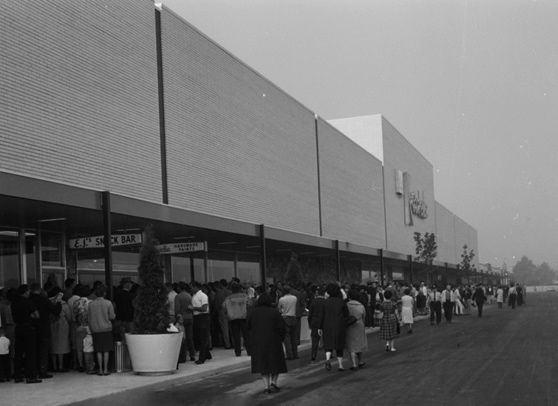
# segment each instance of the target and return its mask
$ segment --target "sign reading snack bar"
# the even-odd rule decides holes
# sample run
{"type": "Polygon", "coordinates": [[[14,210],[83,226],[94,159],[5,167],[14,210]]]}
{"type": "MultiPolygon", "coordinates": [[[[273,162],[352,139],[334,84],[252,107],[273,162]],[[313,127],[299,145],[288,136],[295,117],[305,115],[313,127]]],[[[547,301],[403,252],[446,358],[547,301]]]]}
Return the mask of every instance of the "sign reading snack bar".
{"type": "Polygon", "coordinates": [[[207,251],[207,242],[190,242],[186,243],[178,243],[162,244],[157,246],[161,254],[170,254],[183,253],[200,252],[207,251]]]}
{"type": "MultiPolygon", "coordinates": [[[[72,249],[101,248],[105,246],[104,240],[104,236],[93,236],[91,237],[86,237],[71,239],[69,241],[69,248],[72,249]]],[[[142,234],[120,234],[116,235],[111,235],[111,246],[116,246],[137,245],[142,243],[142,234]]]]}

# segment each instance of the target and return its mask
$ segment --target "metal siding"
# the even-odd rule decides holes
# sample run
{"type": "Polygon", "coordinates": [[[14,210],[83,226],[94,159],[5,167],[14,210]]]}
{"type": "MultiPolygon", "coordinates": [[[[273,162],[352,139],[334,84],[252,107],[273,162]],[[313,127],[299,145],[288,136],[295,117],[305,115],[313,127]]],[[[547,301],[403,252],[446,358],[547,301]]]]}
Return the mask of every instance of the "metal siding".
{"type": "Polygon", "coordinates": [[[0,71],[0,169],[37,177],[159,201],[161,196],[160,145],[159,140],[154,16],[153,3],[149,1],[89,1],[25,1],[3,2],[0,20],[0,52],[2,56],[0,71]]]}
{"type": "Polygon", "coordinates": [[[382,163],[366,151],[330,125],[319,118],[318,125],[322,213],[322,224],[324,237],[341,240],[376,248],[385,248],[385,238],[382,179],[382,163]]]}
{"type": "Polygon", "coordinates": [[[433,173],[432,165],[384,118],[382,122],[383,140],[386,218],[388,239],[387,246],[388,250],[406,254],[415,254],[415,243],[413,237],[414,231],[423,234],[427,232],[435,232],[435,207],[433,173]],[[410,192],[419,190],[424,193],[425,202],[428,206],[428,219],[420,219],[413,216],[414,226],[405,225],[404,218],[404,198],[396,195],[395,174],[395,169],[410,173],[410,192]]]}
{"type": "Polygon", "coordinates": [[[459,256],[456,249],[455,240],[454,215],[446,208],[437,202],[435,205],[436,221],[436,233],[438,248],[438,253],[437,260],[443,262],[447,262],[451,264],[456,264],[461,261],[456,261],[459,256]]]}
{"type": "Polygon", "coordinates": [[[193,210],[310,234],[319,234],[319,222],[314,114],[204,36],[176,15],[163,8],[162,14],[164,83],[168,168],[169,204],[193,210]]]}

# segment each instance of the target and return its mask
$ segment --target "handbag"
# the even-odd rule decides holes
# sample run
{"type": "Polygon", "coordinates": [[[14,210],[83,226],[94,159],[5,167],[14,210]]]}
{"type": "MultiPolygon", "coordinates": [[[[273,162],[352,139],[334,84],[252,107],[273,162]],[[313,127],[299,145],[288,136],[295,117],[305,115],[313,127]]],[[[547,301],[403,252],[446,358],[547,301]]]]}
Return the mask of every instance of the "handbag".
{"type": "Polygon", "coordinates": [[[346,326],[348,327],[356,323],[357,322],[357,318],[355,316],[351,315],[350,315],[348,317],[347,315],[345,322],[346,320],[346,326]]]}
{"type": "Polygon", "coordinates": [[[374,318],[379,320],[383,318],[383,311],[379,310],[375,310],[374,313],[374,318]]]}

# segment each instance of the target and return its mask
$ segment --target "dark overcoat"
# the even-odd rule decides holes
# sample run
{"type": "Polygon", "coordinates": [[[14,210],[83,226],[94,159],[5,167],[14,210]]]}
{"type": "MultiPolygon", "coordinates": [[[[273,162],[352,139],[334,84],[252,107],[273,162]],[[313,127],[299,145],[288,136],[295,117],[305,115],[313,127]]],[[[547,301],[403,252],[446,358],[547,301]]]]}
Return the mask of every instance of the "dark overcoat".
{"type": "Polygon", "coordinates": [[[286,328],[285,323],[278,310],[274,307],[260,306],[256,306],[250,313],[247,320],[247,327],[249,334],[249,340],[251,347],[251,363],[252,373],[273,374],[286,373],[287,369],[283,345],[283,340],[286,334],[286,328]]]}
{"type": "Polygon", "coordinates": [[[322,323],[323,339],[323,343],[325,351],[336,350],[342,350],[345,346],[346,325],[348,314],[348,308],[342,298],[334,297],[330,297],[325,300],[323,307],[323,319],[322,323]]]}

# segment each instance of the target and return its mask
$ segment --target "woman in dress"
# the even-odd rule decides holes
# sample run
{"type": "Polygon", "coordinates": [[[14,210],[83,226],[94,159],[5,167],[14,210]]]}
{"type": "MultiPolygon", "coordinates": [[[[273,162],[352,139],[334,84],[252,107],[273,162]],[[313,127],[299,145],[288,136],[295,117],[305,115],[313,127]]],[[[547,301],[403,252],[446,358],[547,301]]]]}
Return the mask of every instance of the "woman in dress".
{"type": "Polygon", "coordinates": [[[391,290],[384,290],[384,301],[378,305],[378,309],[384,314],[380,322],[380,331],[379,338],[386,341],[386,351],[395,352],[394,341],[397,335],[397,325],[398,321],[397,316],[397,305],[391,301],[392,296],[393,294],[391,290]]]}
{"type": "Polygon", "coordinates": [[[341,289],[337,284],[332,283],[327,286],[326,291],[328,296],[324,303],[322,327],[322,335],[324,348],[326,357],[325,367],[329,372],[331,369],[331,358],[333,350],[335,350],[338,362],[338,371],[344,371],[343,362],[343,353],[345,345],[346,323],[349,314],[347,306],[343,299],[341,289]]]}
{"type": "Polygon", "coordinates": [[[276,307],[274,306],[272,297],[265,292],[258,297],[257,304],[248,315],[247,324],[247,329],[249,336],[252,373],[260,373],[264,381],[266,393],[275,393],[280,390],[277,384],[279,374],[288,372],[283,347],[283,343],[286,333],[286,326],[284,321],[276,307]]]}
{"type": "Polygon", "coordinates": [[[64,293],[58,288],[54,288],[49,292],[50,300],[54,303],[61,303],[61,312],[57,315],[51,315],[51,331],[50,350],[54,372],[67,372],[67,370],[64,366],[64,354],[70,353],[70,327],[69,323],[72,318],[72,314],[68,304],[62,298],[64,293]]]}
{"type": "Polygon", "coordinates": [[[348,311],[350,315],[356,318],[356,322],[346,328],[346,347],[350,354],[352,363],[351,370],[355,370],[364,366],[366,364],[362,360],[362,352],[368,349],[365,329],[366,311],[364,306],[358,300],[359,296],[359,292],[353,289],[351,289],[348,294],[349,300],[347,304],[348,311]]]}
{"type": "Polygon", "coordinates": [[[413,329],[412,331],[414,321],[413,316],[414,302],[415,302],[414,298],[410,294],[410,290],[411,289],[407,288],[404,290],[404,294],[401,299],[401,310],[402,324],[407,326],[407,333],[412,335],[413,329]]]}
{"type": "Polygon", "coordinates": [[[106,289],[105,285],[101,284],[96,287],[95,292],[96,298],[89,303],[88,308],[88,317],[89,325],[92,335],[94,349],[97,355],[98,366],[99,368],[98,375],[109,375],[110,373],[108,369],[109,353],[114,347],[112,332],[112,321],[115,317],[114,307],[110,301],[105,299],[106,289]]]}

